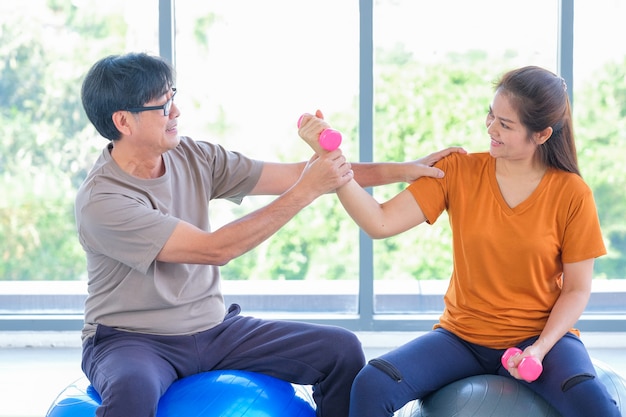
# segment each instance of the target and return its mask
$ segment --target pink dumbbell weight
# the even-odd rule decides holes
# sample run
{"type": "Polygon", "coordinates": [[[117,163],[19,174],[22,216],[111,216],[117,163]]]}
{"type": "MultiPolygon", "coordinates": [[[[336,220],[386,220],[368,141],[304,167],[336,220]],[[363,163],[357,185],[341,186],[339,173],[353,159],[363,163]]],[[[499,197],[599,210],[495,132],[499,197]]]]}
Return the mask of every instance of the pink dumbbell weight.
{"type": "MultiPolygon", "coordinates": [[[[323,150],[328,151],[333,151],[339,147],[342,141],[342,136],[340,132],[336,130],[328,128],[322,131],[319,136],[318,141],[319,145],[323,150]]],[[[297,127],[300,128],[301,122],[303,118],[306,114],[304,114],[297,120],[297,127]]]]}
{"type": "MultiPolygon", "coordinates": [[[[520,375],[526,382],[533,382],[539,377],[543,370],[542,364],[536,357],[529,356],[522,359],[517,368],[520,375]]],[[[521,349],[513,347],[506,350],[501,359],[501,362],[504,368],[508,370],[508,361],[511,357],[522,353],[521,349]]]]}

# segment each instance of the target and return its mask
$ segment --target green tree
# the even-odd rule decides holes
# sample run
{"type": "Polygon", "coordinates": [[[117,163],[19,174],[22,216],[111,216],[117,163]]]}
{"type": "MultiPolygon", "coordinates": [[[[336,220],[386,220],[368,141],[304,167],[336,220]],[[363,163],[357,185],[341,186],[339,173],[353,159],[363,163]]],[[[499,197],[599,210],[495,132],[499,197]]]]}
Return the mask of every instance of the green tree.
{"type": "Polygon", "coordinates": [[[0,187],[3,191],[0,201],[0,280],[70,280],[82,277],[86,268],[84,257],[77,240],[74,224],[73,201],[77,187],[83,180],[100,145],[82,110],[80,100],[80,83],[87,67],[106,50],[119,49],[124,37],[110,35],[123,33],[119,26],[123,19],[98,16],[87,8],[77,8],[71,1],[39,2],[33,5],[31,19],[25,19],[15,13],[0,16],[0,92],[3,99],[0,104],[0,187]],[[80,37],[84,42],[66,41],[80,37]]]}
{"type": "MultiPolygon", "coordinates": [[[[408,59],[403,55],[380,67],[380,73],[377,77],[375,108],[375,133],[374,138],[375,160],[402,161],[414,159],[449,146],[462,146],[469,151],[485,151],[488,145],[484,125],[485,116],[493,95],[493,82],[498,74],[493,72],[498,65],[477,52],[471,52],[464,56],[450,55],[444,63],[428,64],[408,59]]],[[[379,279],[446,279],[450,276],[452,261],[450,229],[445,212],[434,226],[423,225],[394,237],[375,242],[375,276],[379,279]]],[[[374,190],[374,194],[379,201],[385,201],[405,188],[407,184],[398,184],[374,190]]]]}
{"type": "Polygon", "coordinates": [[[623,152],[626,141],[626,79],[624,75],[625,57],[622,61],[607,64],[596,74],[593,81],[584,86],[579,90],[574,102],[574,116],[579,158],[582,174],[593,190],[609,255],[599,258],[596,262],[596,272],[600,277],[626,279],[626,226],[623,221],[626,211],[626,167],[623,162],[623,152]]]}
{"type": "MultiPolygon", "coordinates": [[[[104,143],[87,121],[80,104],[80,84],[85,71],[99,57],[124,50],[128,27],[125,19],[114,11],[104,13],[68,0],[34,1],[31,20],[9,12],[0,18],[0,164],[0,280],[77,279],[84,277],[85,260],[75,233],[73,204],[76,191],[104,143]]],[[[374,158],[379,161],[406,161],[448,146],[460,145],[473,152],[488,149],[484,126],[484,118],[493,94],[493,81],[507,69],[503,60],[495,60],[482,51],[450,55],[438,63],[421,63],[400,45],[388,51],[376,51],[374,158]]],[[[622,221],[626,206],[626,168],[619,157],[626,135],[626,82],[623,61],[609,64],[598,73],[594,82],[577,89],[574,118],[582,172],[595,194],[609,255],[598,260],[596,270],[598,277],[626,279],[626,228],[622,221]]],[[[225,279],[356,279],[358,275],[358,230],[334,196],[324,196],[297,216],[271,239],[223,268],[225,279]]],[[[375,272],[376,279],[447,279],[451,269],[450,232],[445,214],[433,227],[424,225],[395,237],[374,242],[375,272]]],[[[346,135],[343,151],[355,159],[358,146],[355,105],[344,114],[328,115],[346,135]]],[[[207,33],[220,16],[200,16],[194,28],[199,53],[208,53],[207,33]]],[[[406,183],[375,188],[375,198],[382,202],[406,187],[406,183]]],[[[256,203],[223,208],[233,218],[240,217],[264,202],[255,197],[256,203]]],[[[211,129],[228,130],[231,126],[225,113],[211,129]]]]}

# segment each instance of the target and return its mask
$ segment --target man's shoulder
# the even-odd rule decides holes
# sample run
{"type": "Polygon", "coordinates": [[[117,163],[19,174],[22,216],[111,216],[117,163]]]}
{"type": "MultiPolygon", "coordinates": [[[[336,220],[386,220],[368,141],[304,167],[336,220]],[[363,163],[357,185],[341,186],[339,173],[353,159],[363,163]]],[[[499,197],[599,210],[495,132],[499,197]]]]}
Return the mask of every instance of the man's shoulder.
{"type": "Polygon", "coordinates": [[[227,151],[224,148],[217,144],[206,141],[198,141],[188,136],[180,136],[178,146],[167,153],[175,159],[192,159],[199,158],[203,160],[212,158],[227,151]]]}

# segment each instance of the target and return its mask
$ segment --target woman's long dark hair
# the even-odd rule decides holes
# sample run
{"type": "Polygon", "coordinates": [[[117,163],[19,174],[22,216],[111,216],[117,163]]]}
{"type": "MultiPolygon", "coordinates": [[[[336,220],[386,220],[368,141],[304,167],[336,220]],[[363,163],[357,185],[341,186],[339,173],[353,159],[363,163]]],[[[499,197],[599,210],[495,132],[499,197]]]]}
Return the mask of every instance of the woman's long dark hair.
{"type": "Polygon", "coordinates": [[[496,90],[507,95],[516,109],[521,122],[527,128],[530,133],[539,132],[551,126],[553,130],[551,137],[537,148],[538,156],[542,162],[548,166],[580,175],[574,138],[570,104],[565,81],[560,77],[549,71],[535,66],[528,66],[507,72],[496,85],[496,90]]]}

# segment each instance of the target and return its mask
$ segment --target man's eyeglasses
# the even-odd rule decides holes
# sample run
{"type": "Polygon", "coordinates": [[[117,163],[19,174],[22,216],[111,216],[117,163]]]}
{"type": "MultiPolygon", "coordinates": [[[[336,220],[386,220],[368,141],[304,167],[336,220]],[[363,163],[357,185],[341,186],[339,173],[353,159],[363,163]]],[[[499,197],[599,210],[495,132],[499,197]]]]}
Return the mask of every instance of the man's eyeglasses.
{"type": "Polygon", "coordinates": [[[164,116],[169,116],[174,97],[177,91],[176,88],[172,88],[173,93],[171,97],[162,105],[158,106],[149,106],[134,108],[129,108],[125,110],[134,113],[153,110],[163,110],[164,116]]]}

